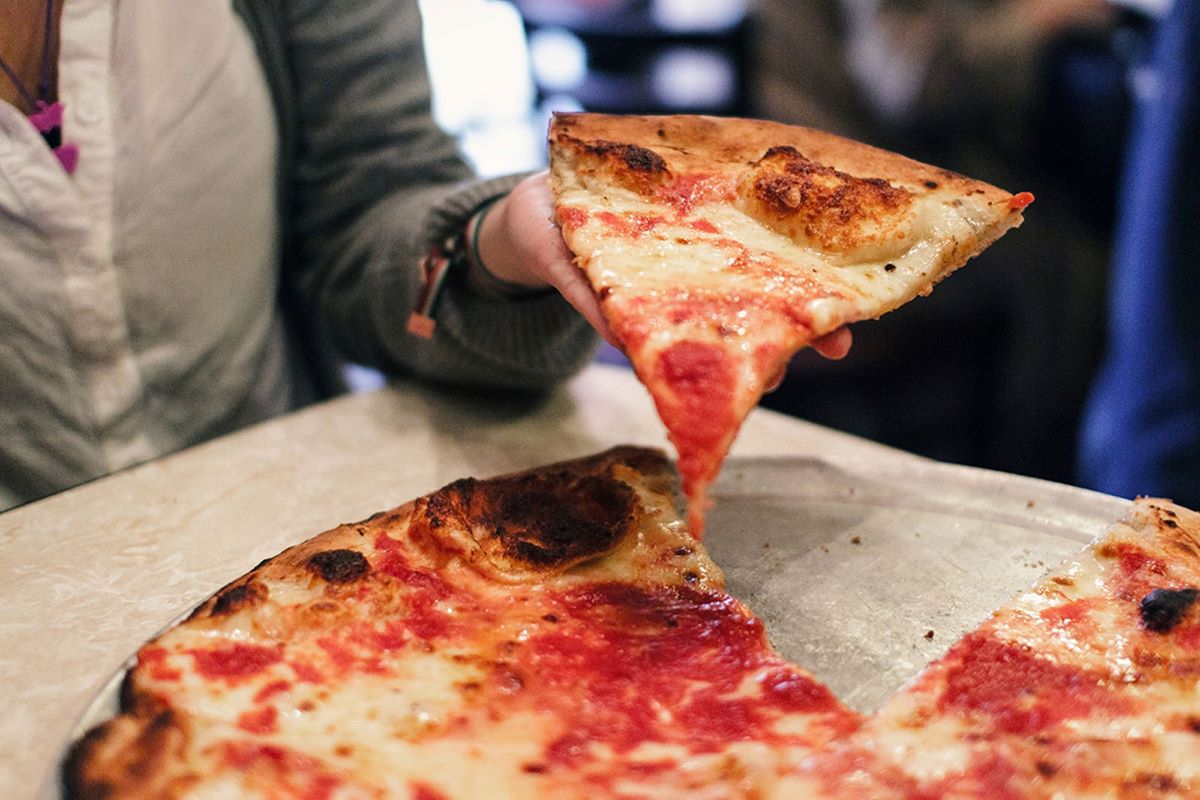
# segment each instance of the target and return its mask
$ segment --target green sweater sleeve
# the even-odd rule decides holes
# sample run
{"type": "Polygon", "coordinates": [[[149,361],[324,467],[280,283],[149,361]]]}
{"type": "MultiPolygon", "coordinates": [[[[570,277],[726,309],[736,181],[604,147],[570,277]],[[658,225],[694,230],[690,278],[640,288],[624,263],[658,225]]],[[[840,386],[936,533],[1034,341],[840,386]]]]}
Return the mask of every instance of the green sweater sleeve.
{"type": "Polygon", "coordinates": [[[279,106],[287,170],[282,179],[288,237],[284,278],[299,301],[303,317],[348,358],[392,373],[412,372],[443,383],[535,389],[563,379],[582,367],[593,353],[597,338],[578,314],[555,293],[517,301],[478,296],[464,281],[449,280],[438,303],[436,336],[426,341],[408,334],[405,326],[420,289],[419,259],[435,241],[461,228],[482,202],[508,190],[518,178],[476,183],[453,143],[434,123],[417,6],[414,0],[276,0],[274,13],[247,13],[248,24],[278,28],[258,33],[259,48],[272,50],[262,59],[268,71],[287,70],[271,83],[287,92],[279,106]]]}

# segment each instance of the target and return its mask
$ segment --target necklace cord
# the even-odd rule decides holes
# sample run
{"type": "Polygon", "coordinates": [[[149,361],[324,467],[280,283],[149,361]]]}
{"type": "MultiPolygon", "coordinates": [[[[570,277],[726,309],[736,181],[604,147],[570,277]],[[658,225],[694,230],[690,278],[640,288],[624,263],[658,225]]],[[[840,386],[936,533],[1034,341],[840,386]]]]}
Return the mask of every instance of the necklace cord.
{"type": "Polygon", "coordinates": [[[35,111],[39,110],[39,104],[44,104],[50,95],[51,91],[51,52],[53,16],[53,6],[54,0],[46,0],[45,6],[41,74],[37,89],[37,97],[31,94],[12,67],[0,55],[0,70],[5,74],[15,87],[26,105],[35,111]]]}
{"type": "Polygon", "coordinates": [[[50,95],[52,89],[51,80],[51,49],[53,29],[53,14],[54,0],[46,0],[45,6],[43,44],[41,79],[38,88],[38,99],[45,103],[50,95]]]}

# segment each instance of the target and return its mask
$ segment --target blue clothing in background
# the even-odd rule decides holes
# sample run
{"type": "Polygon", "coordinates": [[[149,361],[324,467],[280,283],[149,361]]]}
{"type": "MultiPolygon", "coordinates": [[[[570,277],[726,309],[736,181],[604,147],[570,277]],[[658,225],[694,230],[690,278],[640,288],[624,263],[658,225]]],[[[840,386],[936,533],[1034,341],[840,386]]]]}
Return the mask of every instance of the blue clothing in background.
{"type": "Polygon", "coordinates": [[[1081,483],[1119,496],[1151,495],[1168,497],[1184,505],[1200,508],[1200,201],[1200,0],[1175,0],[1170,13],[1160,24],[1149,69],[1138,81],[1139,93],[1119,208],[1111,288],[1108,352],[1085,413],[1080,452],[1081,483]]]}

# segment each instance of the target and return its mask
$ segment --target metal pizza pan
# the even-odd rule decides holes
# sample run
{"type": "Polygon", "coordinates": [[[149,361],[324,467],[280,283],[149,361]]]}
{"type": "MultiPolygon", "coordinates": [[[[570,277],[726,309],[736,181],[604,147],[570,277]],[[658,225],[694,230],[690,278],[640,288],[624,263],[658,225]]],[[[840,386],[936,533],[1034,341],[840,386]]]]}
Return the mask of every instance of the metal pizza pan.
{"type": "MultiPolygon", "coordinates": [[[[714,489],[705,545],[725,573],[728,589],[762,618],[771,641],[784,656],[811,671],[853,709],[871,711],[993,611],[1055,565],[1077,552],[1126,512],[1128,501],[1060,484],[912,458],[899,473],[891,463],[833,463],[817,458],[782,457],[730,459],[714,489]]],[[[107,683],[75,725],[72,741],[116,713],[122,674],[134,662],[133,655],[107,683]]],[[[43,785],[38,800],[59,800],[58,769],[43,785]]]]}

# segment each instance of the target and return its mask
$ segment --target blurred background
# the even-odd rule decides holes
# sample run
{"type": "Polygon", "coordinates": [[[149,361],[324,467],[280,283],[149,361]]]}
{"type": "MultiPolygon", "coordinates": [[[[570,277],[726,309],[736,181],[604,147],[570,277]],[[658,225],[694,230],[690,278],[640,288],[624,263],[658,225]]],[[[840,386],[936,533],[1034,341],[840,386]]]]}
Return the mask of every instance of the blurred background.
{"type": "MultiPolygon", "coordinates": [[[[556,110],[756,116],[823,128],[1037,197],[1020,232],[1004,238],[935,293],[879,320],[854,326],[855,345],[849,359],[830,363],[805,350],[795,358],[783,385],[763,402],[768,407],[938,459],[1085,485],[1100,483],[1079,464],[1080,440],[1091,391],[1106,354],[1108,298],[1119,192],[1138,95],[1153,91],[1152,44],[1172,0],[714,0],[425,0],[422,5],[436,116],[484,176],[542,168],[547,119],[556,110]]],[[[599,358],[620,363],[621,355],[607,347],[599,358]]]]}

